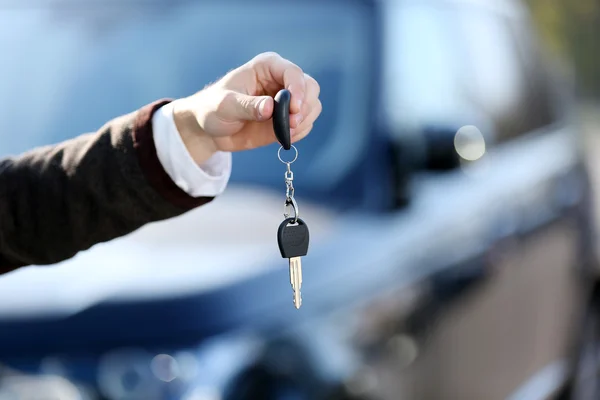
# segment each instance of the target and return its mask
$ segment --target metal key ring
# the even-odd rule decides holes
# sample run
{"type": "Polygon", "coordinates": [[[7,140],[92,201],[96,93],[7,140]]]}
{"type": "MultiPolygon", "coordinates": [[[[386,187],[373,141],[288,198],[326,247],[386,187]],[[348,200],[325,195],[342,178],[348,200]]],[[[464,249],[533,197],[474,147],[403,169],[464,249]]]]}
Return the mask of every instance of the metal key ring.
{"type": "Polygon", "coordinates": [[[284,161],[281,157],[280,153],[283,148],[283,146],[280,147],[278,151],[278,157],[281,162],[285,164],[291,164],[296,161],[296,160],[298,156],[298,152],[297,148],[293,145],[291,145],[291,148],[293,148],[295,152],[295,156],[292,161],[284,161]]]}
{"type": "Polygon", "coordinates": [[[286,218],[290,218],[290,213],[287,212],[288,208],[290,205],[294,212],[293,223],[296,224],[299,217],[299,209],[296,200],[292,197],[288,199],[287,198],[284,204],[284,217],[286,218]]]}

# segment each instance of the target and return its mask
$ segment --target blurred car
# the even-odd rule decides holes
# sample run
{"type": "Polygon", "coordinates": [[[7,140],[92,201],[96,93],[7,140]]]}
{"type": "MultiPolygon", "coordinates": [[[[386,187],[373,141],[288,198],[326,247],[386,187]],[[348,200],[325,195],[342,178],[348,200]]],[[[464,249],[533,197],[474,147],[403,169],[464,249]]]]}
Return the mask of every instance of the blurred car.
{"type": "Polygon", "coordinates": [[[96,247],[54,267],[29,267],[0,278],[0,398],[146,400],[341,399],[509,399],[598,398],[594,232],[588,175],[580,141],[571,81],[548,61],[536,42],[526,9],[519,1],[431,0],[374,1],[306,0],[301,2],[221,0],[188,1],[52,2],[27,6],[29,0],[0,10],[0,51],[11,59],[1,64],[0,105],[4,111],[0,124],[2,154],[10,154],[96,129],[107,120],[158,98],[185,96],[262,51],[276,51],[297,63],[320,82],[323,112],[310,137],[298,144],[299,158],[292,166],[301,215],[311,229],[310,253],[304,260],[303,308],[294,310],[286,263],[278,254],[274,233],[282,217],[285,167],[277,160],[277,146],[234,155],[234,169],[229,190],[214,202],[173,220],[152,224],[124,238],[96,247]]]}

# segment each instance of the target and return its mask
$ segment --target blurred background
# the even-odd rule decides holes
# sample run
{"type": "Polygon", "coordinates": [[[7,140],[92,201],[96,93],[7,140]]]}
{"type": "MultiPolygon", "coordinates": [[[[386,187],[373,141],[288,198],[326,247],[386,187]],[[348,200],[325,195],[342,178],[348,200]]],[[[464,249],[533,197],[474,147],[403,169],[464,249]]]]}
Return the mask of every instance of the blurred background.
{"type": "Polygon", "coordinates": [[[119,240],[99,245],[55,267],[29,267],[0,277],[0,400],[391,400],[600,399],[600,242],[597,237],[600,178],[600,1],[589,0],[0,0],[0,156],[6,156],[99,129],[106,121],[160,98],[187,96],[263,51],[275,51],[295,62],[320,82],[323,112],[310,136],[298,144],[299,158],[292,166],[301,215],[312,231],[309,255],[304,258],[303,307],[294,310],[286,260],[280,259],[274,234],[283,217],[285,166],[277,160],[277,145],[235,155],[231,185],[218,200],[176,219],[149,225],[119,240]]]}
{"type": "MultiPolygon", "coordinates": [[[[546,51],[561,59],[563,63],[568,64],[577,82],[576,88],[580,105],[580,116],[585,127],[588,148],[592,154],[599,149],[595,127],[600,123],[600,118],[598,110],[600,95],[600,56],[596,50],[598,37],[600,33],[600,6],[597,1],[580,0],[576,1],[563,1],[555,0],[549,1],[527,0],[526,4],[530,7],[534,25],[541,39],[546,51]]],[[[597,168],[592,168],[592,173],[595,178],[597,168]]]]}

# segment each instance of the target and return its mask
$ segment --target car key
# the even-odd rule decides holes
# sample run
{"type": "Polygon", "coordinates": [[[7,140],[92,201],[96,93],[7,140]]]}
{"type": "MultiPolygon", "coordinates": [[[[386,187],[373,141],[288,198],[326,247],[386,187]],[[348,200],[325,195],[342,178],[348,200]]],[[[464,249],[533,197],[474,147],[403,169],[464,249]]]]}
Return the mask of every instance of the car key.
{"type": "Polygon", "coordinates": [[[309,241],[309,231],[307,226],[303,220],[298,218],[286,218],[279,226],[277,238],[280,251],[283,258],[289,259],[290,282],[293,289],[294,295],[293,299],[296,310],[301,307],[302,300],[301,296],[302,276],[302,270],[301,257],[306,255],[308,251],[309,241]]]}
{"type": "Polygon", "coordinates": [[[306,255],[308,250],[309,234],[307,225],[299,217],[299,208],[294,196],[295,189],[293,185],[294,175],[291,169],[291,164],[296,161],[298,154],[296,147],[291,144],[289,117],[289,108],[291,97],[289,90],[283,89],[274,98],[275,102],[273,116],[273,128],[277,139],[281,145],[278,151],[278,159],[287,166],[284,176],[286,187],[286,197],[284,205],[284,220],[279,227],[277,237],[278,244],[282,257],[289,259],[290,280],[294,294],[294,304],[297,310],[301,307],[302,297],[301,299],[302,272],[301,257],[306,255]],[[281,149],[289,150],[294,149],[295,157],[290,161],[284,161],[281,157],[281,149]],[[291,211],[295,214],[291,218],[291,211]]]}
{"type": "Polygon", "coordinates": [[[289,109],[291,98],[291,94],[286,88],[278,92],[274,98],[273,126],[276,137],[285,150],[291,150],[291,142],[289,118],[289,109]]]}

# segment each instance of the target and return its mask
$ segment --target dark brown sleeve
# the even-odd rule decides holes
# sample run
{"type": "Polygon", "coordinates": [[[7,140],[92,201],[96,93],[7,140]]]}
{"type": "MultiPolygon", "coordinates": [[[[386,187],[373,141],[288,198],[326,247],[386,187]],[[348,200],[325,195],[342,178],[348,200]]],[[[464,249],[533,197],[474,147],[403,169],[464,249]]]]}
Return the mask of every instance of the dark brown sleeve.
{"type": "Polygon", "coordinates": [[[154,112],[170,100],[160,100],[133,113],[112,120],[95,133],[85,134],[57,145],[35,149],[17,157],[0,160],[0,274],[22,266],[50,264],[67,259],[92,246],[127,234],[148,223],[173,217],[213,200],[209,197],[193,198],[182,191],[168,176],[157,157],[152,131],[151,119],[154,112]]]}

